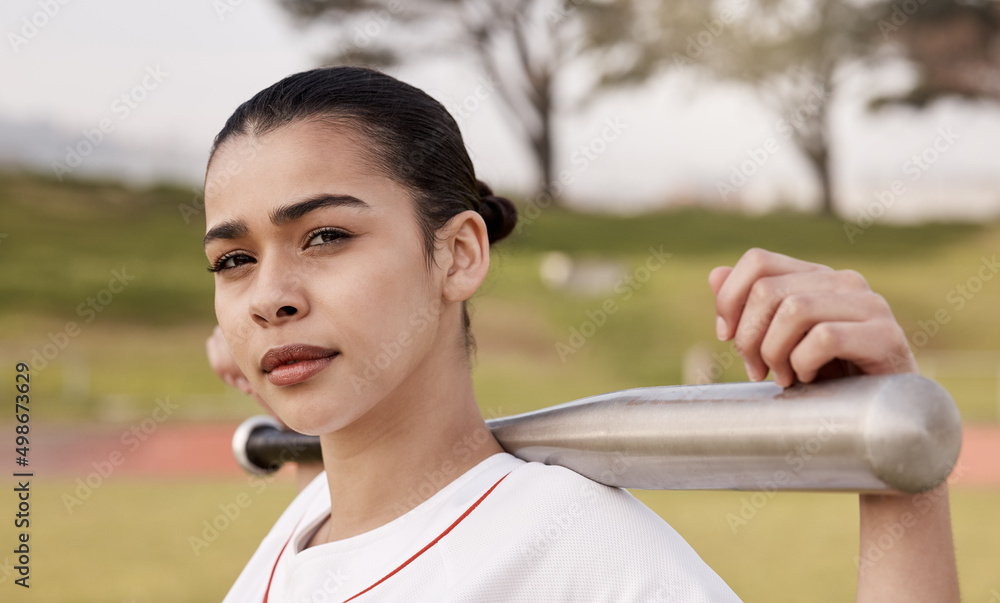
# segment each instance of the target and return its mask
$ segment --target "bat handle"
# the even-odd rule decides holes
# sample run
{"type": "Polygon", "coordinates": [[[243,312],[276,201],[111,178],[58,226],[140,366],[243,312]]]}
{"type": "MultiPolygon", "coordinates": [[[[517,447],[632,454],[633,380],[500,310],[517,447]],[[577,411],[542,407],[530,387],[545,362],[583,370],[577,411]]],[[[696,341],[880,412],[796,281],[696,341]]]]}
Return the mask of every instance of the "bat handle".
{"type": "Polygon", "coordinates": [[[234,433],[232,441],[233,454],[238,464],[249,473],[260,475],[266,475],[276,472],[285,462],[305,462],[322,460],[319,438],[284,430],[279,422],[269,415],[252,416],[242,422],[234,433]]]}

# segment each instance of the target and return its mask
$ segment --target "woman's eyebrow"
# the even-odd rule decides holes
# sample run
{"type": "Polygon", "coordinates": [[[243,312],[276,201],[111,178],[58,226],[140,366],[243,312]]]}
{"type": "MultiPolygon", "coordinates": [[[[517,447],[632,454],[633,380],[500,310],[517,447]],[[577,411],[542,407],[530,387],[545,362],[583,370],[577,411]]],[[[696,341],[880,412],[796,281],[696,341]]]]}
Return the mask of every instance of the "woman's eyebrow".
{"type": "Polygon", "coordinates": [[[363,210],[371,209],[369,205],[363,201],[350,195],[342,195],[320,194],[320,195],[289,205],[278,207],[270,213],[270,220],[276,226],[281,226],[298,219],[310,212],[321,208],[333,206],[351,206],[363,210]]]}
{"type": "MultiPolygon", "coordinates": [[[[299,219],[305,215],[320,208],[335,206],[350,206],[362,210],[370,210],[370,205],[351,195],[320,194],[314,197],[288,205],[281,206],[270,212],[270,221],[276,226],[282,226],[299,219]]],[[[249,233],[249,228],[243,220],[236,219],[223,222],[209,230],[204,239],[204,245],[207,246],[209,242],[221,239],[225,240],[243,237],[249,233]]]]}

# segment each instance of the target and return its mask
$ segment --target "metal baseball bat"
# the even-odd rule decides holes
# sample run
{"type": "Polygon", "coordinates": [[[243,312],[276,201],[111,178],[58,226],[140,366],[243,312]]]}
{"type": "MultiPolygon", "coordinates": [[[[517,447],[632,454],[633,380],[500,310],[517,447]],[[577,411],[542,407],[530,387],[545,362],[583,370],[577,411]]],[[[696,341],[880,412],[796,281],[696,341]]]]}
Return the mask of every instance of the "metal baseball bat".
{"type": "MultiPolygon", "coordinates": [[[[523,414],[487,421],[488,427],[506,451],[524,460],[564,466],[593,480],[611,486],[642,489],[773,490],[874,492],[891,491],[914,493],[931,489],[945,480],[956,462],[961,444],[960,416],[949,394],[939,384],[918,375],[903,375],[850,377],[783,389],[772,382],[719,384],[641,388],[603,394],[523,414]]],[[[279,430],[271,417],[254,417],[240,426],[233,438],[234,455],[245,469],[259,474],[274,471],[285,461],[321,460],[318,438],[279,430]]]]}

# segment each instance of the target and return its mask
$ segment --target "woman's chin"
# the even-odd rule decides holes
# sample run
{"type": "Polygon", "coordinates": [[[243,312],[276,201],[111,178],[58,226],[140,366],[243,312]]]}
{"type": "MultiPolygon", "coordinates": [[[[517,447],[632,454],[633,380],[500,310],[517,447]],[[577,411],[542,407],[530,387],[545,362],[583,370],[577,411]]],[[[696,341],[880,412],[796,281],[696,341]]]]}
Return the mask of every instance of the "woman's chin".
{"type": "Polygon", "coordinates": [[[306,435],[317,436],[336,432],[350,425],[356,418],[343,411],[339,412],[335,405],[328,400],[316,401],[304,400],[300,398],[287,404],[279,404],[276,412],[281,420],[292,430],[306,435]]]}

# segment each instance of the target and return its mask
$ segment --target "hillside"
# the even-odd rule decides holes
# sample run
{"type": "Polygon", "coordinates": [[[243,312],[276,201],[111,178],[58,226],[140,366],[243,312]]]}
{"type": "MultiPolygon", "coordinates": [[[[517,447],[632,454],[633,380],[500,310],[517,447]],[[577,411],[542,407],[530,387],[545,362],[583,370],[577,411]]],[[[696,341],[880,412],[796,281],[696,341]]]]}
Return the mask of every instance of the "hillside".
{"type": "MultiPolygon", "coordinates": [[[[947,364],[971,365],[950,351],[977,351],[975,363],[989,367],[1000,333],[994,310],[1000,301],[1000,280],[980,283],[981,289],[958,302],[955,288],[975,278],[983,257],[992,257],[1000,244],[1000,225],[931,224],[918,227],[850,226],[855,242],[851,243],[840,220],[786,212],[755,217],[690,209],[625,218],[547,210],[523,222],[520,231],[496,250],[491,277],[473,302],[473,327],[478,343],[476,382],[482,407],[494,414],[505,414],[611,389],[681,382],[683,356],[696,344],[722,357],[731,351],[713,338],[712,298],[705,279],[713,265],[733,263],[746,248],[759,246],[842,268],[858,268],[890,302],[924,365],[931,363],[936,376],[954,392],[968,419],[984,421],[996,419],[998,382],[993,368],[977,369],[967,376],[948,376],[947,364]],[[626,275],[644,263],[652,247],[670,258],[627,298],[613,287],[582,295],[546,288],[538,274],[548,251],[565,251],[571,258],[618,264],[626,275]],[[559,348],[610,298],[620,308],[577,349],[559,348]],[[933,325],[935,315],[947,316],[947,324],[933,325]]],[[[194,416],[233,416],[253,411],[253,403],[224,389],[204,365],[203,341],[214,322],[213,283],[201,245],[205,224],[196,192],[167,185],[138,189],[106,181],[57,181],[30,174],[0,173],[0,242],[0,323],[5,363],[31,357],[74,321],[82,328],[39,381],[54,399],[46,412],[56,416],[123,416],[157,396],[170,395],[189,401],[184,412],[194,416]],[[118,293],[97,297],[116,276],[127,276],[118,293]]],[[[741,365],[726,361],[723,380],[745,380],[741,365]]]]}

